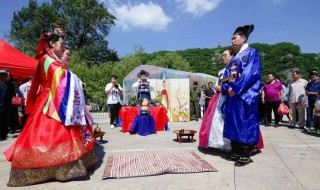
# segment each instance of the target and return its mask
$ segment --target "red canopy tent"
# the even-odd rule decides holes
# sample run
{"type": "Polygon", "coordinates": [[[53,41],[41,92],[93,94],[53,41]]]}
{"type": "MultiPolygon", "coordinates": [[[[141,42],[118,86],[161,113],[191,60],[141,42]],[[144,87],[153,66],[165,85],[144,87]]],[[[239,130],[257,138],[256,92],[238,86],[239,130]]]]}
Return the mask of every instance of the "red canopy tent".
{"type": "Polygon", "coordinates": [[[26,55],[16,49],[3,40],[1,38],[0,40],[0,69],[7,69],[16,81],[22,82],[23,81],[27,81],[29,76],[34,75],[36,70],[38,61],[37,60],[26,55]]]}

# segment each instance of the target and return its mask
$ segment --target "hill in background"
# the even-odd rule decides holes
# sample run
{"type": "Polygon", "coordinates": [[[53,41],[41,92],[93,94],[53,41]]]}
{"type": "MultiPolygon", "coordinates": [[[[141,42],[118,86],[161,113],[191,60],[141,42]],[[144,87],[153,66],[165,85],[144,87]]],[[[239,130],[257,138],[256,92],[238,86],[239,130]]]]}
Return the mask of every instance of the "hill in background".
{"type": "MultiPolygon", "coordinates": [[[[293,70],[300,70],[303,78],[307,79],[309,72],[314,70],[320,72],[320,54],[312,53],[301,53],[300,46],[290,43],[285,42],[279,43],[273,45],[257,43],[251,44],[250,45],[258,50],[262,64],[263,80],[264,82],[268,73],[273,73],[282,81],[286,83],[291,80],[291,74],[293,70]]],[[[197,48],[177,51],[174,52],[189,62],[189,71],[196,72],[204,73],[216,76],[218,72],[223,66],[221,59],[222,53],[225,49],[230,48],[228,47],[209,48],[201,49],[197,48]]],[[[168,53],[168,51],[161,51],[150,54],[144,54],[144,63],[148,64],[158,56],[168,53]]]]}

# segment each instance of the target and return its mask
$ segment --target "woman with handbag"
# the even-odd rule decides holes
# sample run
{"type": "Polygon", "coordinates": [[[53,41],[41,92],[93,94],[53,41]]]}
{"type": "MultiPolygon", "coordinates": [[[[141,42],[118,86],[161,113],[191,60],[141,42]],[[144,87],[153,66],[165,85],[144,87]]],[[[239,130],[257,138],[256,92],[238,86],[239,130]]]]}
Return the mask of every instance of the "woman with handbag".
{"type": "Polygon", "coordinates": [[[9,127],[10,125],[10,129],[9,133],[12,134],[14,134],[16,130],[21,129],[21,125],[19,122],[19,110],[23,108],[21,107],[24,103],[24,99],[22,94],[19,90],[17,82],[15,81],[9,73],[9,80],[8,84],[9,92],[9,98],[11,99],[10,112],[10,122],[9,127]]]}
{"type": "Polygon", "coordinates": [[[56,27],[52,33],[45,32],[41,37],[35,58],[40,60],[30,89],[25,113],[30,114],[25,124],[24,129],[20,134],[15,142],[5,153],[6,158],[12,162],[8,186],[24,186],[44,182],[51,179],[55,179],[59,181],[66,181],[87,175],[87,169],[95,164],[98,160],[95,150],[95,140],[92,128],[93,121],[90,121],[88,114],[85,110],[86,107],[83,92],[82,83],[80,79],[70,71],[60,59],[64,52],[65,34],[61,27],[56,27]]]}

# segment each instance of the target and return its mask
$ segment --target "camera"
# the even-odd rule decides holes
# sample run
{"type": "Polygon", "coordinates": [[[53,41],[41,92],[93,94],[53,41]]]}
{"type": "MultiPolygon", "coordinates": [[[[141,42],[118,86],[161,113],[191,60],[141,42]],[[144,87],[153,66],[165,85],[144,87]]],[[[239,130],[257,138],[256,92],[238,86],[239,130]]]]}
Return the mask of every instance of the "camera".
{"type": "Polygon", "coordinates": [[[118,84],[114,84],[114,86],[117,90],[119,87],[119,85],[118,84]]]}

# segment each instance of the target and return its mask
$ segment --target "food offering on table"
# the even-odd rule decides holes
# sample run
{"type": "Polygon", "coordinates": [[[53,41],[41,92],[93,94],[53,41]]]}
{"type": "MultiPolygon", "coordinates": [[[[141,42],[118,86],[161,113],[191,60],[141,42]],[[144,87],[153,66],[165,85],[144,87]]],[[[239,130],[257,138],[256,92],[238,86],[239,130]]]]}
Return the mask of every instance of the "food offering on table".
{"type": "Polygon", "coordinates": [[[140,115],[149,115],[150,114],[150,110],[149,103],[148,99],[145,98],[145,100],[144,98],[141,104],[140,111],[140,115]]]}

